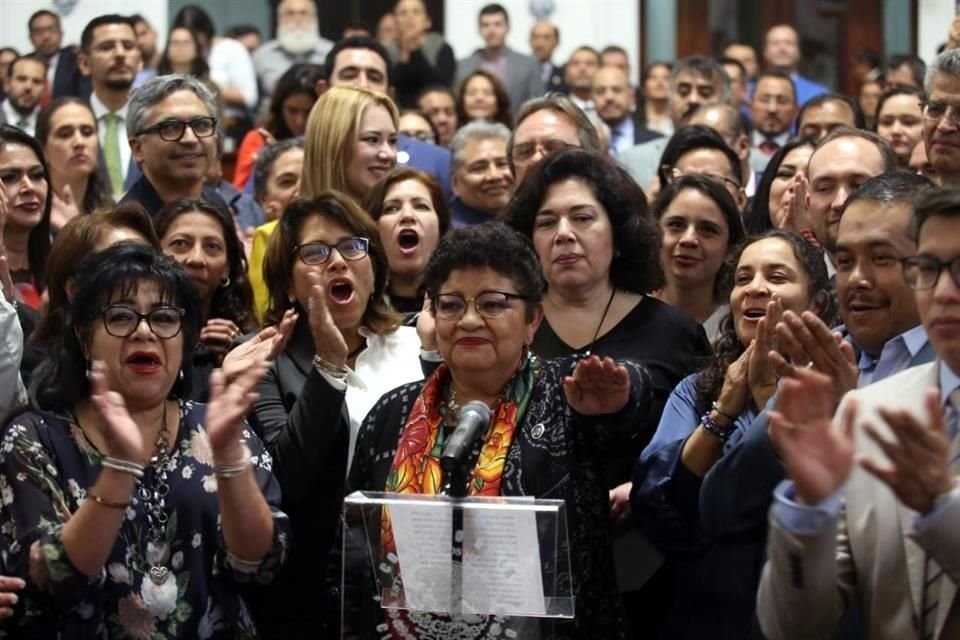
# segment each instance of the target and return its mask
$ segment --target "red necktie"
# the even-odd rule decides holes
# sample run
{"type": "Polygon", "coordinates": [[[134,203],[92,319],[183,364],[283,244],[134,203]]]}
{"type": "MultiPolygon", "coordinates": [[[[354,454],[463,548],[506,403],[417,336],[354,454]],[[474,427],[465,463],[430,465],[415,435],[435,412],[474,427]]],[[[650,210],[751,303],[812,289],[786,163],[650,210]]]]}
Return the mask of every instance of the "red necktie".
{"type": "Polygon", "coordinates": [[[762,142],[759,146],[760,151],[768,156],[772,156],[780,147],[780,145],[771,139],[767,139],[762,142]]]}

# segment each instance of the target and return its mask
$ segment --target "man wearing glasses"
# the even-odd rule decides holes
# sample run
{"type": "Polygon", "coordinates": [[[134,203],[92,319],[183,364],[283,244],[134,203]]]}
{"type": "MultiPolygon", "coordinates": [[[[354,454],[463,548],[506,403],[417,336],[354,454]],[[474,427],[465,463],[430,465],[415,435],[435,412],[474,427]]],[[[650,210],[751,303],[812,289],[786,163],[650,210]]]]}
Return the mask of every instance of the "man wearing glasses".
{"type": "Polygon", "coordinates": [[[956,185],[960,180],[960,110],[960,49],[949,49],[938,56],[928,69],[925,88],[928,98],[923,104],[923,139],[929,160],[933,167],[939,174],[942,185],[956,185]]]}
{"type": "Polygon", "coordinates": [[[909,229],[917,243],[915,255],[901,258],[902,276],[913,295],[921,322],[938,359],[912,368],[846,395],[834,414],[834,384],[830,376],[803,367],[780,386],[776,410],[771,413],[770,439],[790,480],[778,486],[770,519],[769,556],[760,585],[757,608],[761,628],[769,640],[831,637],[841,614],[855,601],[863,604],[865,636],[879,640],[960,638],[960,609],[955,601],[960,576],[957,561],[960,556],[960,492],[956,480],[960,467],[958,428],[960,409],[960,235],[960,192],[954,189],[925,191],[918,199],[909,229]]]}
{"type": "Polygon", "coordinates": [[[214,97],[206,86],[193,77],[173,74],[155,77],[133,91],[128,107],[127,134],[132,154],[144,174],[129,190],[120,202],[140,202],[152,217],[166,204],[183,197],[199,197],[227,211],[231,211],[220,195],[212,188],[205,186],[204,181],[216,144],[217,121],[214,97]]]}

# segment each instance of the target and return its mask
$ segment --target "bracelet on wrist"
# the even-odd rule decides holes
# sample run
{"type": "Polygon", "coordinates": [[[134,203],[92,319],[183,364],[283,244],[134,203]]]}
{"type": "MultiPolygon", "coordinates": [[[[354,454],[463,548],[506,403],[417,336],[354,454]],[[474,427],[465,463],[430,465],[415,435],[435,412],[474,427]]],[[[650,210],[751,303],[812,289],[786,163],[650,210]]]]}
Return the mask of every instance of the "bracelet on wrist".
{"type": "Polygon", "coordinates": [[[338,380],[342,381],[346,379],[349,373],[349,369],[345,366],[339,366],[331,363],[318,355],[314,355],[313,364],[316,370],[322,373],[325,373],[338,380]]]}
{"type": "Polygon", "coordinates": [[[139,479],[143,477],[144,473],[144,467],[137,463],[107,456],[101,462],[101,467],[104,468],[131,475],[139,479]]]}
{"type": "Polygon", "coordinates": [[[86,496],[97,504],[107,508],[119,510],[125,510],[130,507],[130,502],[117,502],[108,500],[88,490],[86,496]]]}
{"type": "Polygon", "coordinates": [[[727,441],[731,435],[733,430],[730,428],[724,429],[710,416],[710,412],[708,410],[701,418],[700,425],[709,433],[723,442],[727,441]]]}
{"type": "Polygon", "coordinates": [[[711,406],[713,410],[722,417],[730,421],[731,423],[735,422],[735,417],[724,411],[720,408],[718,402],[714,401],[711,406]]]}
{"type": "Polygon", "coordinates": [[[251,458],[252,454],[249,448],[245,445],[242,446],[242,456],[239,462],[224,464],[219,464],[215,462],[213,467],[214,471],[214,475],[218,478],[227,479],[239,476],[252,466],[251,458]]]}

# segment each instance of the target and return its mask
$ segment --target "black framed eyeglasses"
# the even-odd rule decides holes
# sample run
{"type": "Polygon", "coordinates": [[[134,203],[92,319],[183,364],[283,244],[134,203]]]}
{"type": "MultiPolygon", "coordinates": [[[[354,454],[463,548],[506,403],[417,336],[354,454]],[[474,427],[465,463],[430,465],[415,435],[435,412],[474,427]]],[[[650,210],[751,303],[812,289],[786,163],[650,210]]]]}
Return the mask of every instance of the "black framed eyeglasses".
{"type": "Polygon", "coordinates": [[[538,142],[534,141],[519,143],[514,145],[511,151],[511,155],[514,161],[524,162],[530,160],[539,149],[543,150],[543,155],[552,155],[577,146],[558,139],[550,139],[538,142]]]}
{"type": "Polygon", "coordinates": [[[293,251],[305,265],[317,265],[325,263],[330,259],[333,249],[336,249],[345,260],[358,260],[368,255],[369,245],[369,239],[361,237],[351,237],[332,245],[318,241],[296,246],[293,251]]]}
{"type": "Polygon", "coordinates": [[[931,255],[918,255],[901,259],[904,280],[909,287],[914,290],[929,290],[934,288],[938,283],[941,273],[945,270],[949,273],[956,287],[960,289],[960,257],[944,262],[931,255]]]}
{"type": "Polygon", "coordinates": [[[738,190],[742,187],[735,179],[717,174],[696,172],[686,173],[682,172],[678,167],[672,167],[668,174],[668,180],[671,184],[680,178],[685,175],[700,175],[718,184],[734,191],[738,190]]]}
{"type": "Polygon", "coordinates": [[[501,317],[511,306],[510,300],[527,300],[526,296],[514,293],[490,290],[482,292],[474,298],[466,298],[458,293],[443,293],[435,295],[432,299],[432,304],[435,316],[445,320],[457,320],[464,315],[468,304],[472,302],[477,312],[484,318],[493,319],[501,317]]]}
{"type": "Polygon", "coordinates": [[[215,134],[218,122],[218,118],[204,116],[188,120],[168,119],[142,129],[137,135],[143,135],[156,132],[163,141],[176,142],[182,139],[188,125],[197,138],[206,138],[215,134]]]}
{"type": "Polygon", "coordinates": [[[165,340],[173,338],[181,332],[184,310],[176,307],[159,307],[145,314],[125,305],[110,305],[101,309],[101,315],[105,329],[109,335],[120,338],[127,338],[135,332],[143,320],[147,321],[148,326],[157,338],[165,340]]]}

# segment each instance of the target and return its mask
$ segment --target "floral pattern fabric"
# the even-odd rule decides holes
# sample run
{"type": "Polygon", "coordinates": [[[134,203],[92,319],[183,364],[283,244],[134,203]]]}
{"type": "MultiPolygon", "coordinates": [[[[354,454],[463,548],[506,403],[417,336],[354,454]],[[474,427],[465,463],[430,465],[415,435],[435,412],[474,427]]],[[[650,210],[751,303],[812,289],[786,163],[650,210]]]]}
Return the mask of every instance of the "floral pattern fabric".
{"type": "MultiPolygon", "coordinates": [[[[253,454],[254,473],[274,517],[274,537],[269,551],[258,564],[232,560],[222,535],[212,453],[203,425],[206,405],[182,402],[181,421],[167,471],[166,524],[162,541],[148,542],[148,525],[143,503],[134,491],[116,540],[101,575],[92,577],[82,573],[69,561],[61,537],[64,524],[86,499],[86,488],[95,484],[103,457],[68,418],[30,411],[12,420],[0,440],[0,537],[4,572],[28,580],[14,619],[6,627],[15,638],[131,638],[142,640],[182,637],[206,639],[256,637],[256,630],[240,593],[241,585],[271,583],[285,556],[290,523],[280,508],[280,488],[272,472],[272,460],[252,431],[244,427],[242,438],[253,454]],[[45,587],[37,587],[28,576],[30,546],[37,541],[50,576],[45,587]],[[171,575],[159,586],[148,577],[151,564],[167,566],[171,575]]],[[[147,488],[155,486],[155,470],[148,466],[142,481],[147,488]]]]}

